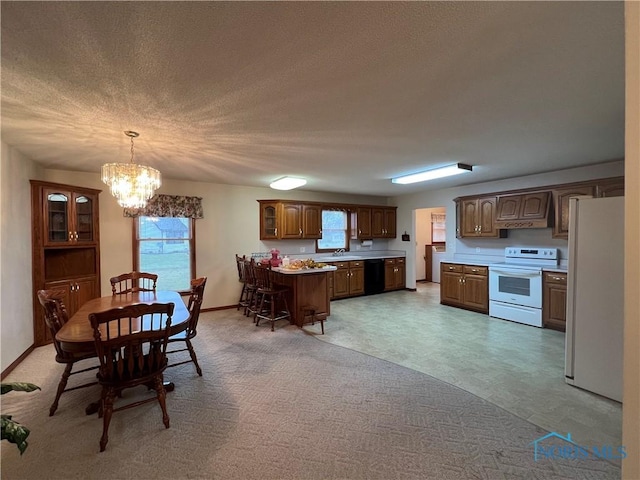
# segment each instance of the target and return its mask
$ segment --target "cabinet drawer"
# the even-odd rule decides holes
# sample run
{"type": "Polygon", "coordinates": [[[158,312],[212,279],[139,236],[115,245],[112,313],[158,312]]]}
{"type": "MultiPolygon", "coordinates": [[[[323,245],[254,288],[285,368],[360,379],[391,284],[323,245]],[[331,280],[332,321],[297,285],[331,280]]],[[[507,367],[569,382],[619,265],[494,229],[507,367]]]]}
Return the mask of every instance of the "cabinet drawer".
{"type": "Polygon", "coordinates": [[[347,262],[350,268],[363,268],[364,266],[364,262],[362,261],[349,261],[351,262],[347,262]]]}
{"type": "Polygon", "coordinates": [[[396,258],[396,264],[404,264],[405,262],[405,258],[396,258]]]}
{"type": "Polygon", "coordinates": [[[463,272],[463,265],[458,264],[454,264],[442,263],[441,265],[442,271],[452,272],[461,273],[463,272]]]}
{"type": "Polygon", "coordinates": [[[468,265],[464,265],[463,272],[466,274],[482,275],[487,276],[488,271],[488,267],[482,266],[468,265]]]}
{"type": "Polygon", "coordinates": [[[555,284],[566,285],[567,281],[567,274],[563,273],[555,272],[544,272],[544,283],[551,283],[555,284]]]}
{"type": "Polygon", "coordinates": [[[395,265],[396,263],[396,259],[394,258],[389,258],[385,259],[385,264],[388,265],[395,265]]]}
{"type": "Polygon", "coordinates": [[[336,267],[339,269],[348,269],[349,267],[349,262],[336,262],[331,265],[337,266],[336,267]]]}

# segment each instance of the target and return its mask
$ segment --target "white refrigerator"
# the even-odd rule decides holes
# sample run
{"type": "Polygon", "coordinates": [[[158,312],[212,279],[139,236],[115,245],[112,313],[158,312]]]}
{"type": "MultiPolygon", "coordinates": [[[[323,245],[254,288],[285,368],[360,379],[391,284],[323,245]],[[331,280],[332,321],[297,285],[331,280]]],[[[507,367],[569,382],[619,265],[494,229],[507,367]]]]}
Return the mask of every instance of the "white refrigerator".
{"type": "Polygon", "coordinates": [[[570,199],[569,220],[569,246],[565,367],[565,375],[567,383],[618,401],[622,401],[624,292],[624,197],[599,198],[576,197],[570,199]]]}

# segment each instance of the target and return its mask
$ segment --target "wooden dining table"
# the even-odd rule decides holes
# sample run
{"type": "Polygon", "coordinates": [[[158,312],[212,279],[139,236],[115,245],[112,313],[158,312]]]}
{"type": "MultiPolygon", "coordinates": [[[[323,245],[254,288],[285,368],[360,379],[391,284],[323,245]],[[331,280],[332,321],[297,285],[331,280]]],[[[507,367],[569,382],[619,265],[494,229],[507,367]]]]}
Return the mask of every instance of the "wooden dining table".
{"type": "Polygon", "coordinates": [[[115,308],[138,304],[167,303],[174,303],[175,307],[169,331],[169,337],[186,329],[188,325],[189,313],[180,294],[175,291],[163,291],[149,292],[145,291],[126,294],[118,294],[95,298],[88,301],[79,308],[75,313],[61,328],[56,335],[56,340],[60,343],[62,350],[75,353],[95,350],[93,330],[88,316],[92,313],[101,312],[115,308]]]}
{"type": "MultiPolygon", "coordinates": [[[[95,298],[88,301],[79,308],[75,313],[61,328],[55,336],[64,351],[76,353],[95,351],[94,332],[88,317],[92,313],[101,312],[115,308],[139,304],[166,303],[174,303],[174,311],[169,329],[169,337],[187,329],[190,314],[184,303],[180,294],[175,291],[157,291],[155,292],[135,292],[127,294],[118,294],[95,298]]],[[[96,413],[99,407],[99,402],[92,402],[85,410],[87,416],[96,413]]],[[[171,391],[175,388],[173,382],[165,382],[165,391],[171,391]]]]}

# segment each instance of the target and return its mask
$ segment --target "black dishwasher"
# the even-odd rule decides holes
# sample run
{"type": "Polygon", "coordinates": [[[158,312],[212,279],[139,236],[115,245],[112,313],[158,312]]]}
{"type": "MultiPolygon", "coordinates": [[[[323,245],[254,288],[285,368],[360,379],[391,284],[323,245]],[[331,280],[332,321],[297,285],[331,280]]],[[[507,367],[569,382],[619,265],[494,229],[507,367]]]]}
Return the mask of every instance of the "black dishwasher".
{"type": "Polygon", "coordinates": [[[366,259],[364,262],[364,283],[365,295],[369,295],[381,293],[384,291],[385,285],[385,263],[384,259],[366,259]]]}

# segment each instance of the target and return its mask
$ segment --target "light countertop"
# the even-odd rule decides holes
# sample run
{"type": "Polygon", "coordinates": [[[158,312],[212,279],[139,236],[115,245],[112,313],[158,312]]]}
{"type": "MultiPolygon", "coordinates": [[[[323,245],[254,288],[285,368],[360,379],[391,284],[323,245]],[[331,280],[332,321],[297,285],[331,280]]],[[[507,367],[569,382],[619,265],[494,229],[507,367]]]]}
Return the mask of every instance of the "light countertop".
{"type": "Polygon", "coordinates": [[[290,269],[279,267],[272,267],[272,271],[280,273],[289,275],[290,274],[298,275],[303,274],[307,274],[324,273],[332,271],[337,270],[337,267],[328,265],[322,268],[308,268],[294,269],[290,269]]]}

